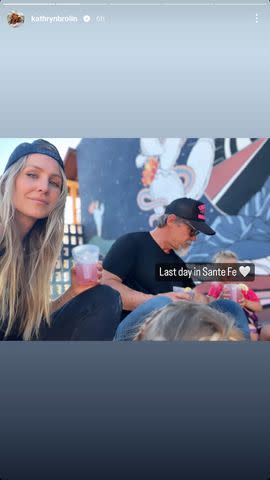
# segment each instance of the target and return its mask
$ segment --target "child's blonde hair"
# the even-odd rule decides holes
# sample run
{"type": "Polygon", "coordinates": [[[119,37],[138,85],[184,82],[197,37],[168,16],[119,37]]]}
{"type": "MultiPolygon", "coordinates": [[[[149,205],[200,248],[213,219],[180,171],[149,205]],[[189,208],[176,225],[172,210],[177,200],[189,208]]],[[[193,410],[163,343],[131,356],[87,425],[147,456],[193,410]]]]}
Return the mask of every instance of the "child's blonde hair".
{"type": "Polygon", "coordinates": [[[236,261],[238,261],[239,260],[236,254],[233,252],[229,250],[221,250],[215,254],[212,260],[215,263],[222,263],[222,260],[225,260],[232,259],[236,261]]]}

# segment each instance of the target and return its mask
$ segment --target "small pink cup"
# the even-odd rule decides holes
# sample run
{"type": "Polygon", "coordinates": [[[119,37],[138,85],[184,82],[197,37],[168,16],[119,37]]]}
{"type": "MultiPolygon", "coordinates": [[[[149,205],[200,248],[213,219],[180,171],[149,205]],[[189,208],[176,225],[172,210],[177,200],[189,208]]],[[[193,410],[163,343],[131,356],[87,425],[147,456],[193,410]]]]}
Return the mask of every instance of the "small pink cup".
{"type": "Polygon", "coordinates": [[[226,286],[225,286],[228,291],[230,295],[230,299],[235,302],[237,303],[239,301],[240,293],[239,285],[237,284],[226,284],[226,286]]]}
{"type": "Polygon", "coordinates": [[[76,275],[79,285],[85,285],[91,282],[96,282],[98,277],[97,267],[97,263],[99,259],[99,247],[94,245],[87,244],[83,245],[80,245],[72,249],[72,253],[73,257],[76,267],[76,275]]]}
{"type": "Polygon", "coordinates": [[[82,285],[86,284],[90,281],[97,281],[98,276],[97,273],[97,265],[95,264],[79,264],[77,265],[76,266],[76,274],[78,281],[78,283],[82,285]]]}

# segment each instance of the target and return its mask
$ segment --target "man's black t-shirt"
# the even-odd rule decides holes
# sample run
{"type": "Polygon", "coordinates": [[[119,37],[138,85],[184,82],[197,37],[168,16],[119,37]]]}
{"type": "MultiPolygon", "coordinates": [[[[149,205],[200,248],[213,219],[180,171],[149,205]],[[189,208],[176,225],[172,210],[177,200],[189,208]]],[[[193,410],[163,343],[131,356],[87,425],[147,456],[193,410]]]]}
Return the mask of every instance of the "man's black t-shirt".
{"type": "Polygon", "coordinates": [[[104,269],[116,275],[122,279],[123,284],[134,290],[147,294],[154,294],[165,293],[173,290],[173,286],[188,287],[194,288],[194,284],[193,280],[186,277],[177,282],[170,278],[160,281],[155,278],[155,268],[156,264],[178,264],[186,268],[184,261],[173,251],[169,253],[165,253],[155,241],[149,232],[136,232],[124,235],[115,241],[105,258],[103,264],[104,269]]]}

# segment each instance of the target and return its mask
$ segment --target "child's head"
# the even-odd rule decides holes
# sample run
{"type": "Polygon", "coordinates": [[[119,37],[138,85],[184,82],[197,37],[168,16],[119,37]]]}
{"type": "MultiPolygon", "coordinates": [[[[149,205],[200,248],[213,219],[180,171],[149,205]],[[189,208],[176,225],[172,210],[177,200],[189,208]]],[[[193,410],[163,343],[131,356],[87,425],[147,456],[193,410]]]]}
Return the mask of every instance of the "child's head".
{"type": "Polygon", "coordinates": [[[243,340],[243,334],[235,326],[233,318],[206,305],[179,301],[181,302],[175,302],[152,312],[145,320],[134,339],[136,341],[229,341],[237,341],[243,340]]]}
{"type": "Polygon", "coordinates": [[[238,263],[238,259],[237,255],[233,252],[229,250],[222,250],[224,251],[220,251],[215,254],[212,261],[215,263],[238,263]]]}

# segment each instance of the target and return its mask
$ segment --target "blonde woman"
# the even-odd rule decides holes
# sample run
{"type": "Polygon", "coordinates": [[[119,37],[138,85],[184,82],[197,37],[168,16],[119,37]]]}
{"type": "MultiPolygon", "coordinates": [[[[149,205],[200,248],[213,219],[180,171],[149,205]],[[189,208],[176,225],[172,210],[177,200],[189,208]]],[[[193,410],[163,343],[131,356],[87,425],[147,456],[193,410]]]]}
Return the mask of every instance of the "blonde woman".
{"type": "Polygon", "coordinates": [[[97,283],[91,283],[81,287],[76,280],[76,270],[72,270],[72,285],[61,297],[50,303],[50,279],[60,252],[63,236],[65,203],[67,192],[67,186],[63,162],[57,148],[47,141],[41,139],[33,142],[20,144],[10,156],[0,181],[0,340],[28,340],[35,339],[66,340],[74,339],[87,340],[109,340],[113,338],[114,332],[120,320],[121,308],[119,294],[110,288],[99,285],[102,267],[99,265],[99,278],[97,283]]]}

